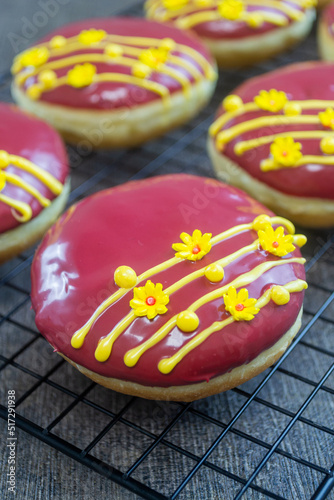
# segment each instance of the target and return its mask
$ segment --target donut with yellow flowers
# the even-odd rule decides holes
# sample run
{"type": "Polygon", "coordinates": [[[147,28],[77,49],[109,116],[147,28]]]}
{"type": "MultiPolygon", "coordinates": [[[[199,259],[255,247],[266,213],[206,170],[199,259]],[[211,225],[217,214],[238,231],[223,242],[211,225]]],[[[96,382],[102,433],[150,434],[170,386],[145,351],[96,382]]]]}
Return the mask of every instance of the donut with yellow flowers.
{"type": "Polygon", "coordinates": [[[217,77],[215,63],[207,50],[197,38],[174,27],[138,18],[106,18],[87,20],[67,25],[50,34],[33,47],[16,56],[12,68],[13,78],[12,95],[20,106],[50,122],[68,142],[75,143],[86,151],[101,148],[116,148],[136,146],[190,120],[206,105],[214,90],[217,77]]]}
{"type": "Polygon", "coordinates": [[[334,225],[334,106],[333,64],[320,62],[294,64],[249,80],[224,99],[214,122],[210,128],[208,146],[210,156],[219,178],[243,189],[276,212],[303,226],[317,228],[327,228],[334,225]]]}
{"type": "Polygon", "coordinates": [[[23,112],[14,106],[0,103],[0,113],[1,117],[0,126],[0,263],[12,258],[35,243],[55,221],[64,208],[69,194],[69,170],[66,152],[62,141],[57,132],[44,122],[23,112]]]}
{"type": "Polygon", "coordinates": [[[285,351],[300,327],[304,292],[306,288],[304,265],[299,249],[306,241],[304,235],[296,234],[293,224],[286,219],[277,216],[243,192],[213,179],[178,174],[137,181],[97,193],[74,206],[50,229],[35,255],[32,267],[32,302],[38,329],[58,353],[85,375],[110,389],[151,399],[191,401],[229,389],[253,377],[275,362],[285,351]]]}
{"type": "Polygon", "coordinates": [[[322,59],[329,61],[334,61],[334,3],[330,3],[323,11],[320,18],[318,25],[318,43],[320,55],[322,59]]]}
{"type": "Polygon", "coordinates": [[[219,66],[223,68],[249,66],[278,54],[302,40],[309,32],[315,18],[315,6],[318,0],[171,0],[147,0],[145,6],[147,18],[161,22],[172,23],[180,29],[191,30],[197,34],[209,49],[216,59],[219,66]]]}

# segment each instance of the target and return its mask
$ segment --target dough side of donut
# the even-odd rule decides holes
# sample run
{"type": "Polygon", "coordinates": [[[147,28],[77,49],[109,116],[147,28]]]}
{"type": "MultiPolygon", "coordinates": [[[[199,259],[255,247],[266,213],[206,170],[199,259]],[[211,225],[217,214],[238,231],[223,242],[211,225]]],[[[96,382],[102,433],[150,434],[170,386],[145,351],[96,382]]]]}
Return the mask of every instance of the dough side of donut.
{"type": "Polygon", "coordinates": [[[324,20],[320,20],[318,27],[318,47],[320,56],[323,60],[330,61],[334,61],[334,38],[329,34],[327,24],[324,20]]]}
{"type": "Polygon", "coordinates": [[[12,85],[12,93],[13,97],[20,107],[29,111],[53,125],[62,135],[67,142],[87,146],[91,149],[133,147],[159,136],[171,129],[181,125],[188,121],[193,117],[206,105],[214,91],[216,82],[204,79],[191,85],[188,96],[184,95],[183,91],[174,92],[170,97],[170,105],[166,106],[161,99],[134,107],[106,111],[81,109],[49,104],[42,101],[32,101],[18,86],[12,85]]]}
{"type": "Polygon", "coordinates": [[[208,152],[216,172],[219,179],[246,191],[253,197],[271,209],[276,213],[291,220],[299,225],[311,228],[328,228],[334,226],[334,201],[327,199],[294,196],[286,194],[275,189],[254,178],[248,173],[227,157],[218,152],[211,137],[208,142],[208,152]]]}
{"type": "Polygon", "coordinates": [[[226,391],[244,383],[250,379],[256,376],[275,363],[284,353],[298,332],[301,325],[302,307],[296,321],[283,337],[270,348],[263,352],[249,363],[235,368],[230,372],[219,376],[212,379],[208,382],[204,382],[180,386],[164,387],[150,387],[135,383],[102,376],[85,368],[71,360],[60,352],[59,354],[83,374],[99,384],[110,389],[126,394],[141,397],[146,399],[176,401],[192,401],[226,391]]]}
{"type": "Polygon", "coordinates": [[[279,28],[269,32],[255,36],[237,39],[223,40],[219,40],[203,37],[201,39],[211,52],[216,59],[218,66],[232,68],[237,67],[248,66],[260,62],[286,50],[306,37],[312,27],[313,22],[315,18],[315,11],[311,8],[305,14],[301,20],[294,22],[288,26],[279,28]]]}
{"type": "Polygon", "coordinates": [[[0,264],[14,257],[32,245],[41,238],[50,226],[54,223],[65,207],[70,191],[70,180],[68,179],[65,184],[62,193],[56,198],[52,202],[48,207],[43,209],[38,216],[32,219],[28,222],[21,225],[0,235],[0,264]]]}

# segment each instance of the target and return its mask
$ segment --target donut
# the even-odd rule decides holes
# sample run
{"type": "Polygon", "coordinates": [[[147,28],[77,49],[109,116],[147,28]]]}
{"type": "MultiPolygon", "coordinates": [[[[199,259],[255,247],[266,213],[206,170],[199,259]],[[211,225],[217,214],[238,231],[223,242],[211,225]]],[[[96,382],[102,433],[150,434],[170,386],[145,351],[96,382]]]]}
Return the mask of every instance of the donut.
{"type": "Polygon", "coordinates": [[[318,43],[320,55],[322,59],[329,61],[334,61],[334,3],[330,3],[324,10],[321,15],[318,26],[318,43]]]}
{"type": "Polygon", "coordinates": [[[305,236],[296,234],[292,223],[274,214],[243,192],[213,179],[181,174],[176,174],[132,182],[97,193],[74,206],[49,230],[36,253],[32,266],[32,302],[38,329],[58,353],[85,375],[102,385],[117,391],[150,399],[191,401],[229,389],[246,381],[274,363],[285,351],[300,327],[305,283],[304,261],[298,248],[306,242],[305,236]]]}
{"type": "Polygon", "coordinates": [[[58,134],[46,123],[21,111],[13,105],[0,103],[0,114],[1,118],[0,127],[0,263],[14,257],[40,239],[61,213],[65,206],[70,191],[69,170],[66,152],[62,141],[58,134]]]}
{"type": "Polygon", "coordinates": [[[223,68],[250,66],[284,51],[306,37],[312,26],[315,16],[315,0],[154,0],[147,0],[145,5],[147,17],[156,21],[174,23],[178,28],[193,30],[202,40],[216,59],[219,66],[223,68]]]}
{"type": "Polygon", "coordinates": [[[60,132],[67,141],[88,149],[132,147],[161,135],[170,129],[185,123],[198,113],[206,104],[214,91],[217,75],[215,63],[207,50],[196,37],[170,26],[137,18],[108,18],[87,20],[67,25],[54,32],[35,46],[20,54],[14,59],[12,70],[14,77],[12,88],[12,96],[22,108],[26,109],[48,121],[60,132]]]}
{"type": "Polygon", "coordinates": [[[333,66],[327,63],[313,62],[294,64],[249,80],[224,99],[219,109],[217,118],[209,130],[208,150],[218,177],[246,191],[278,214],[289,218],[296,223],[311,228],[327,228],[334,225],[334,101],[333,66]]]}

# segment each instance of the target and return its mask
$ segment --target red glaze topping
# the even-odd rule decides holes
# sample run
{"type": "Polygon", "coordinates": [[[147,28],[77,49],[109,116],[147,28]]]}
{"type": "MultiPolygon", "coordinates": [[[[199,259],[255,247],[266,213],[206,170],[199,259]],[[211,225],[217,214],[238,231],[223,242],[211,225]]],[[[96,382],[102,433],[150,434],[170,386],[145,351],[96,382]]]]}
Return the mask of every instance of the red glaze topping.
{"type": "MultiPolygon", "coordinates": [[[[191,30],[201,37],[216,40],[223,40],[236,39],[257,36],[283,27],[265,19],[254,26],[243,20],[239,19],[229,19],[217,16],[217,19],[206,21],[200,21],[200,17],[197,23],[191,26],[191,30]]],[[[161,21],[167,13],[169,17],[168,21],[174,22],[177,27],[181,27],[183,23],[190,14],[184,13],[185,9],[189,9],[189,4],[192,6],[191,14],[202,14],[204,19],[205,12],[217,12],[217,6],[219,2],[210,2],[216,6],[205,5],[196,7],[196,0],[191,0],[184,8],[179,10],[175,9],[168,11],[163,5],[163,0],[158,0],[156,3],[156,8],[149,12],[149,17],[158,21],[161,21]]],[[[247,13],[262,14],[266,15],[271,14],[282,16],[285,22],[284,27],[294,22],[286,12],[282,11],[280,7],[285,6],[292,8],[297,12],[305,12],[306,9],[296,2],[291,2],[284,0],[278,0],[276,8],[272,5],[264,5],[267,3],[259,0],[256,5],[248,5],[247,0],[243,2],[247,13]]]]}
{"type": "MultiPolygon", "coordinates": [[[[185,333],[176,327],[161,341],[144,353],[135,366],[127,367],[124,362],[125,353],[148,339],[174,315],[184,311],[191,303],[264,262],[281,261],[293,257],[301,257],[298,249],[282,258],[260,250],[251,251],[226,266],[222,283],[212,283],[203,276],[171,294],[167,305],[168,311],[150,320],[146,317],[136,317],[115,342],[109,359],[103,362],[97,361],[94,354],[100,338],[107,336],[113,329],[131,310],[129,302],[133,297],[133,289],[106,309],[94,323],[82,346],[78,349],[71,347],[71,339],[74,333],[86,323],[100,304],[119,289],[114,282],[114,272],[120,266],[131,266],[137,275],[175,256],[172,246],[183,231],[191,235],[196,227],[203,233],[209,231],[214,236],[236,225],[250,223],[260,214],[271,214],[271,212],[239,190],[214,180],[185,175],[171,175],[132,183],[98,193],[82,201],[64,214],[47,234],[37,252],[32,267],[32,301],[38,328],[55,349],[79,364],[102,375],[154,386],[170,386],[207,381],[251,360],[278,341],[294,323],[302,304],[303,292],[292,293],[288,304],[278,306],[272,301],[250,321],[238,321],[215,333],[183,358],[168,375],[159,372],[158,364],[161,359],[171,356],[204,328],[229,317],[222,298],[211,301],[198,309],[199,325],[197,332],[185,333]]],[[[161,283],[164,290],[178,280],[254,242],[258,238],[255,230],[246,230],[214,245],[202,259],[195,262],[184,260],[150,278],[155,283],[161,283]]],[[[305,276],[303,264],[287,263],[267,271],[247,287],[250,297],[258,298],[273,284],[283,285],[305,276]]],[[[136,286],[144,287],[144,281],[136,286]]]]}
{"type": "MultiPolygon", "coordinates": [[[[326,131],[330,133],[332,129],[324,127],[320,122],[316,124],[280,124],[264,126],[242,133],[225,145],[221,154],[228,157],[255,178],[277,190],[295,196],[334,199],[334,164],[324,165],[315,161],[293,168],[281,168],[277,170],[263,171],[260,167],[262,161],[270,157],[271,142],[249,150],[240,155],[236,154],[234,148],[240,141],[247,141],[251,139],[257,139],[274,134],[284,134],[288,136],[294,131],[326,131]]],[[[305,101],[316,100],[333,101],[328,103],[329,108],[333,107],[334,95],[334,71],[332,63],[313,62],[309,63],[295,64],[286,67],[249,80],[232,92],[240,97],[244,104],[252,102],[261,90],[269,91],[273,89],[284,92],[290,101],[305,101]]],[[[283,115],[283,111],[273,113],[259,109],[260,110],[244,113],[225,124],[221,130],[227,130],[237,124],[260,117],[267,117],[283,115]]],[[[305,139],[299,138],[294,141],[301,143],[303,155],[314,155],[320,157],[327,156],[320,150],[320,139],[305,139]]],[[[325,110],[327,106],[314,109],[303,109],[301,115],[317,115],[325,110]]],[[[218,116],[223,114],[224,110],[220,108],[218,116]]]]}
{"type": "MultiPolygon", "coordinates": [[[[64,185],[69,172],[68,161],[63,143],[57,132],[44,122],[19,110],[14,106],[0,103],[0,149],[12,155],[16,155],[30,161],[50,174],[64,185]]],[[[26,191],[19,187],[7,182],[1,194],[18,201],[28,204],[32,210],[32,217],[36,217],[43,209],[38,200],[26,191]]],[[[50,191],[48,187],[35,176],[11,164],[4,170],[19,177],[34,188],[48,200],[53,200],[56,196],[50,191]]],[[[22,224],[13,216],[11,207],[7,204],[0,200],[0,234],[22,224]]]]}
{"type": "MultiPolygon", "coordinates": [[[[78,108],[109,110],[123,107],[131,108],[162,98],[157,93],[132,83],[112,81],[103,82],[99,81],[82,88],[76,88],[66,84],[42,93],[39,100],[52,104],[78,108]]],[[[169,39],[193,49],[201,56],[203,61],[207,61],[212,64],[213,60],[205,47],[192,34],[186,33],[173,27],[139,18],[109,18],[104,19],[91,19],[67,25],[51,33],[37,44],[44,44],[56,36],[68,38],[77,36],[84,30],[103,30],[109,35],[120,35],[126,37],[137,37],[149,39],[169,39]]],[[[80,49],[57,57],[51,51],[48,63],[71,56],[87,54],[87,62],[91,62],[96,68],[96,75],[103,73],[118,73],[132,76],[132,70],[129,66],[117,63],[117,57],[106,62],[89,61],[88,54],[104,54],[104,49],[97,44],[87,45],[83,44],[80,49]]],[[[203,76],[204,72],[203,64],[177,47],[169,53],[182,59],[186,64],[176,65],[168,62],[169,67],[177,70],[190,83],[194,83],[194,77],[187,71],[186,62],[191,65],[203,76]]],[[[147,80],[159,83],[167,89],[171,94],[182,89],[182,85],[174,78],[159,71],[153,71],[147,80]]],[[[134,41],[124,40],[123,43],[128,46],[143,49],[148,49],[156,46],[153,42],[147,41],[147,45],[139,44],[134,41]]],[[[74,64],[54,70],[58,78],[64,77],[74,64]]],[[[23,87],[26,90],[38,81],[36,76],[27,79],[23,87]]],[[[134,55],[127,55],[132,61],[138,58],[134,55]]],[[[121,42],[117,40],[111,43],[121,44],[121,42]]]]}

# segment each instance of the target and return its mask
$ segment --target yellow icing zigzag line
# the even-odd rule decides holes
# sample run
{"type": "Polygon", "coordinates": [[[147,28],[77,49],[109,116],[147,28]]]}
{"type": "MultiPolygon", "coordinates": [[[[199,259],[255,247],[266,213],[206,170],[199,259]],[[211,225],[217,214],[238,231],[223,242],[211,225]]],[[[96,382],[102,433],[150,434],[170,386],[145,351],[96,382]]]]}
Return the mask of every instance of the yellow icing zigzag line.
{"type": "Polygon", "coordinates": [[[267,171],[280,169],[285,168],[295,168],[307,164],[312,164],[312,163],[334,166],[334,156],[304,155],[293,165],[286,167],[283,165],[277,163],[271,159],[267,159],[263,160],[260,167],[262,171],[267,171]]]}
{"type": "MultiPolygon", "coordinates": [[[[210,136],[216,135],[223,126],[231,120],[245,113],[259,110],[260,112],[261,109],[256,103],[252,102],[245,103],[241,107],[234,111],[227,112],[219,116],[211,126],[210,126],[209,130],[210,136]]],[[[301,101],[295,100],[297,101],[289,101],[289,104],[301,106],[301,109],[321,109],[329,107],[334,107],[334,101],[330,100],[317,100],[301,101]]]]}
{"type": "Polygon", "coordinates": [[[237,155],[241,155],[245,152],[251,149],[256,148],[269,143],[273,142],[276,138],[280,137],[284,137],[288,136],[294,139],[321,139],[324,137],[333,137],[333,131],[290,131],[292,132],[279,133],[245,141],[241,141],[234,146],[234,150],[237,155]]]}
{"type": "Polygon", "coordinates": [[[218,133],[217,138],[217,145],[221,146],[229,142],[241,134],[264,127],[273,126],[301,124],[309,124],[316,125],[321,123],[319,117],[316,115],[307,115],[289,116],[281,115],[275,116],[264,116],[243,122],[223,131],[218,133]]]}
{"type": "MultiPolygon", "coordinates": [[[[161,373],[166,374],[170,373],[174,368],[188,353],[201,344],[214,333],[221,330],[226,326],[236,321],[233,316],[231,316],[223,321],[218,321],[214,323],[209,327],[194,337],[176,353],[169,358],[162,359],[158,364],[158,368],[161,373]]],[[[289,292],[298,292],[307,287],[306,282],[302,280],[296,280],[282,286],[289,292]]],[[[261,309],[269,303],[271,299],[271,287],[256,301],[255,308],[261,309]]]]}
{"type": "MultiPolygon", "coordinates": [[[[238,288],[248,285],[257,279],[267,271],[277,266],[292,263],[298,263],[303,264],[306,260],[302,258],[291,258],[283,260],[266,262],[258,266],[252,270],[240,276],[231,282],[216,290],[205,295],[188,307],[187,311],[195,311],[207,303],[223,296],[231,285],[238,288]]],[[[176,325],[178,313],[172,318],[149,339],[137,347],[127,352],[124,357],[124,363],[130,367],[134,366],[138,361],[142,354],[165,338],[168,334],[176,325]]]]}
{"type": "Polygon", "coordinates": [[[43,196],[43,195],[39,193],[39,191],[16,175],[6,172],[4,172],[6,180],[12,184],[17,186],[26,191],[38,200],[40,204],[44,207],[46,207],[50,205],[51,201],[43,196]]]}
{"type": "Polygon", "coordinates": [[[39,167],[30,161],[22,157],[14,155],[9,155],[9,159],[10,163],[19,168],[29,173],[39,179],[42,183],[48,187],[48,188],[53,194],[58,195],[63,191],[63,185],[57,179],[48,172],[39,167]]]}
{"type": "MultiPolygon", "coordinates": [[[[184,18],[181,18],[175,21],[175,24],[180,28],[184,29],[188,29],[196,25],[206,22],[218,20],[221,20],[222,18],[218,11],[207,11],[209,12],[198,13],[190,15],[184,18]]],[[[282,15],[278,14],[261,12],[261,18],[263,22],[267,21],[268,22],[279,26],[283,26],[287,24],[287,19],[282,15]]],[[[237,21],[243,21],[247,22],[250,13],[244,12],[237,21]]],[[[253,12],[258,14],[259,11],[253,11],[253,12]]]]}
{"type": "Polygon", "coordinates": [[[32,210],[30,206],[26,203],[15,200],[1,193],[0,194],[0,202],[2,202],[8,205],[17,212],[19,212],[22,216],[18,216],[15,212],[12,212],[15,219],[19,221],[20,222],[26,222],[31,219],[32,215],[32,210]]]}
{"type": "MultiPolygon", "coordinates": [[[[85,338],[93,324],[106,309],[132,289],[125,288],[121,288],[102,303],[96,310],[87,322],[78,330],[73,335],[71,341],[71,346],[77,349],[82,347],[85,338]]],[[[153,275],[170,268],[183,260],[183,259],[174,257],[160,264],[149,269],[137,277],[137,284],[149,278],[153,275]]],[[[212,245],[247,230],[252,230],[252,223],[232,227],[228,230],[221,233],[212,238],[211,241],[212,245]]],[[[270,220],[272,224],[283,224],[290,234],[294,234],[295,230],[294,225],[286,219],[279,217],[272,217],[270,220]]]]}

